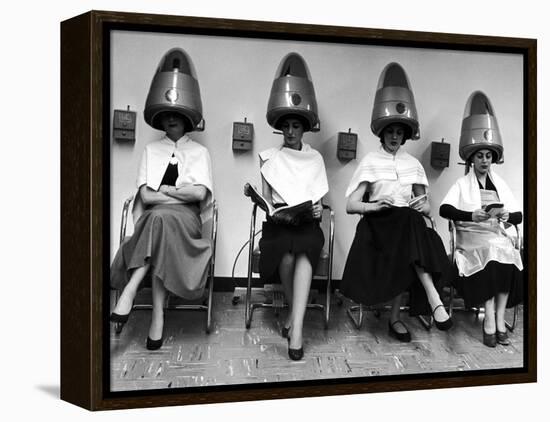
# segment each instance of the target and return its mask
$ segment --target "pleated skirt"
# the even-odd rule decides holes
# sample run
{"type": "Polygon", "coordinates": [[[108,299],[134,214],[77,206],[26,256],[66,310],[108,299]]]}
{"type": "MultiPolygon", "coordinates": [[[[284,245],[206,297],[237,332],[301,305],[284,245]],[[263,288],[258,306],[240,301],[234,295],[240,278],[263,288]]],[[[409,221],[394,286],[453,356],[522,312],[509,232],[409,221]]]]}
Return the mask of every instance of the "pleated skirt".
{"type": "Polygon", "coordinates": [[[183,298],[192,300],[203,296],[212,252],[211,241],[202,237],[199,207],[195,204],[171,204],[169,205],[156,205],[146,210],[136,223],[133,235],[125,240],[117,252],[111,267],[110,277],[111,287],[122,290],[126,286],[134,269],[150,264],[150,276],[160,280],[168,291],[183,298]]]}
{"type": "Polygon", "coordinates": [[[424,218],[419,212],[407,207],[394,207],[379,212],[366,215],[358,223],[354,239],[347,258],[340,289],[343,294],[357,303],[373,305],[387,302],[403,292],[409,291],[409,311],[411,315],[430,315],[431,311],[425,291],[415,271],[416,264],[432,275],[436,289],[440,291],[445,284],[450,283],[452,276],[452,269],[441,239],[435,231],[427,226],[424,218]]]}

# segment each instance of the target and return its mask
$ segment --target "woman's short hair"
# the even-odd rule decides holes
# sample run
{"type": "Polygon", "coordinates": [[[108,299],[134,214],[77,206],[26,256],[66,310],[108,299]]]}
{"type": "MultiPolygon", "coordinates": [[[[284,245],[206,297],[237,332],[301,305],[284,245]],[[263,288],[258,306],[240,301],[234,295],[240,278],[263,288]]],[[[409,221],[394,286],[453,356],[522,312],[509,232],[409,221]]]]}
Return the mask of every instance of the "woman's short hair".
{"type": "Polygon", "coordinates": [[[184,123],[184,133],[187,133],[193,131],[194,129],[193,125],[188,117],[182,113],[171,110],[169,111],[163,111],[155,115],[153,119],[153,127],[158,127],[158,128],[162,127],[160,124],[161,120],[164,115],[171,114],[175,114],[182,118],[184,123]]]}
{"type": "Polygon", "coordinates": [[[490,151],[492,159],[491,160],[492,163],[496,163],[498,159],[498,155],[496,151],[491,148],[483,147],[484,148],[480,148],[476,149],[473,153],[472,152],[466,161],[467,166],[468,165],[471,165],[473,161],[473,156],[478,152],[481,150],[485,149],[490,151]]]}
{"type": "Polygon", "coordinates": [[[405,144],[407,140],[412,139],[412,135],[413,135],[411,127],[403,123],[398,122],[396,123],[391,123],[386,126],[380,131],[380,135],[379,139],[381,144],[385,143],[384,142],[384,133],[388,127],[395,124],[401,126],[404,131],[404,136],[401,145],[405,144]]]}
{"type": "Polygon", "coordinates": [[[287,114],[283,115],[279,118],[274,126],[276,130],[283,130],[281,129],[283,122],[287,119],[295,119],[300,121],[304,129],[304,132],[312,130],[311,129],[308,119],[298,114],[290,113],[292,114],[287,114]]]}

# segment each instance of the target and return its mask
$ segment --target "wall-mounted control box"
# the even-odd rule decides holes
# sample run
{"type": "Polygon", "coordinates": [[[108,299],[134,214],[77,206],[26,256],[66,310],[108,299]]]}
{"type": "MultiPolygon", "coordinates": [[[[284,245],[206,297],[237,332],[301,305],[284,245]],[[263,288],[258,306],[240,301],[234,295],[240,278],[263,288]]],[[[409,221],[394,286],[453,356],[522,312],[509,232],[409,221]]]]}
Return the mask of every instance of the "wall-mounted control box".
{"type": "Polygon", "coordinates": [[[114,110],[113,125],[113,138],[117,141],[135,141],[136,116],[136,112],[130,110],[128,105],[128,110],[114,110]]]}
{"type": "Polygon", "coordinates": [[[251,150],[254,132],[252,123],[247,123],[245,118],[245,122],[234,122],[233,125],[232,148],[235,151],[251,150]]]}
{"type": "Polygon", "coordinates": [[[357,143],[358,137],[356,133],[352,133],[350,128],[347,132],[338,132],[337,149],[337,158],[340,160],[351,160],[356,158],[357,147],[357,143]]]}
{"type": "Polygon", "coordinates": [[[440,142],[431,142],[431,158],[430,162],[432,167],[441,169],[444,168],[449,167],[450,149],[450,143],[445,143],[443,138],[440,142]]]}

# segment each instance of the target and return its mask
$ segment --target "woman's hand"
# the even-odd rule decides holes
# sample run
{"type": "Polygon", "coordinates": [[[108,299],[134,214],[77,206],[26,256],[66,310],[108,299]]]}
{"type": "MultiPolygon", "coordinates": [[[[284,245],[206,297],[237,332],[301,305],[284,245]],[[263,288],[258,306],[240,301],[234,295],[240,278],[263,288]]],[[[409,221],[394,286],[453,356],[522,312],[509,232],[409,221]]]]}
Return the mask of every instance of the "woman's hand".
{"type": "Polygon", "coordinates": [[[365,206],[365,212],[375,212],[383,210],[389,208],[393,205],[394,201],[392,197],[388,196],[383,196],[378,199],[378,200],[364,204],[365,206]]]}
{"type": "Polygon", "coordinates": [[[323,208],[321,204],[319,203],[312,205],[312,217],[315,219],[320,219],[321,217],[323,208]]]}
{"type": "Polygon", "coordinates": [[[173,186],[167,185],[161,185],[159,189],[159,192],[164,193],[170,193],[175,191],[177,189],[173,186]]]}
{"type": "Polygon", "coordinates": [[[422,214],[427,216],[430,214],[431,208],[428,200],[427,199],[425,200],[420,202],[413,205],[412,208],[413,209],[422,214]]]}
{"type": "Polygon", "coordinates": [[[503,222],[507,222],[509,218],[509,214],[508,210],[507,210],[503,208],[499,214],[497,216],[498,220],[503,222]]]}
{"type": "Polygon", "coordinates": [[[490,214],[481,209],[476,209],[478,210],[473,211],[472,216],[472,220],[475,222],[480,222],[485,221],[490,218],[490,214]]]}

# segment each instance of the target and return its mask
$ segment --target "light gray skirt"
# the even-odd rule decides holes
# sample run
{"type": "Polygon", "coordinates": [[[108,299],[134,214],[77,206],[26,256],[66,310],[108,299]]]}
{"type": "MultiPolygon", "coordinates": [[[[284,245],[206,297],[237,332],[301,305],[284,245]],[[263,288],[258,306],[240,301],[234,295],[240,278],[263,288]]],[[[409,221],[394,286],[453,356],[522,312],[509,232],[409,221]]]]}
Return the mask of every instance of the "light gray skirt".
{"type": "Polygon", "coordinates": [[[172,205],[156,205],[146,210],[136,223],[133,235],[125,240],[117,252],[111,267],[110,277],[111,287],[122,290],[126,286],[134,269],[141,267],[147,263],[151,264],[150,276],[159,279],[168,291],[186,299],[197,299],[203,295],[207,277],[212,252],[210,238],[202,238],[199,208],[196,204],[176,204],[172,205]]]}

